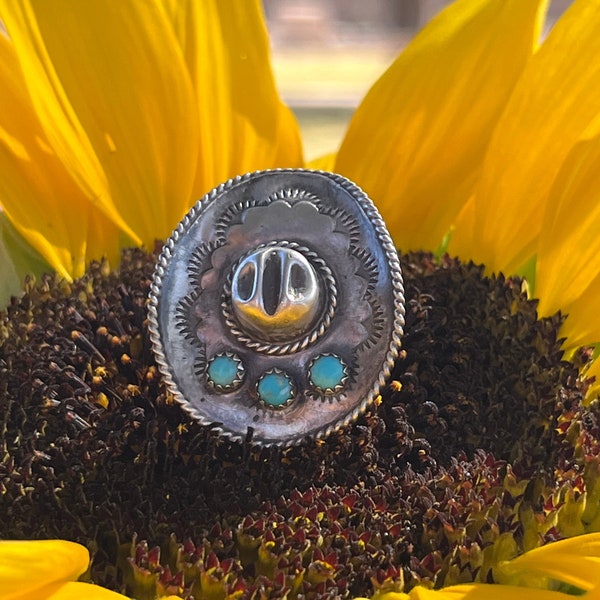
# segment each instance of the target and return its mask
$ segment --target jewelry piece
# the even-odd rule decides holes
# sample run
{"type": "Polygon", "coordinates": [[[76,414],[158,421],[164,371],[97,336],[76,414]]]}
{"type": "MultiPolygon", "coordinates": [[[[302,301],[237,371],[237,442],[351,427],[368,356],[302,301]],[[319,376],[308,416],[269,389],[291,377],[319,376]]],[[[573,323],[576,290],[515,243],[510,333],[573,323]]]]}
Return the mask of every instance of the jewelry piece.
{"type": "Polygon", "coordinates": [[[380,215],[368,197],[348,179],[327,172],[287,169],[252,173],[232,179],[212,190],[188,212],[165,244],[158,259],[149,299],[149,330],[157,363],[173,396],[198,422],[215,427],[231,439],[265,445],[294,445],[309,437],[320,437],[348,424],[371,404],[388,378],[399,351],[404,323],[403,281],[397,253],[380,215]]]}

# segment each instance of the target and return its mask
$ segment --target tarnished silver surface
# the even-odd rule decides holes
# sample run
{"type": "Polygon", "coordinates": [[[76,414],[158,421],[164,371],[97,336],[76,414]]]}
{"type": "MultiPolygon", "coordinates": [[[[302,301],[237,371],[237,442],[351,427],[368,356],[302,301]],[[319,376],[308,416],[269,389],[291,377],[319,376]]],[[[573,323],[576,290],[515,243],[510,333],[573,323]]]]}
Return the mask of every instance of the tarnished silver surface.
{"type": "Polygon", "coordinates": [[[358,187],[339,175],[309,170],[279,170],[253,173],[232,179],[211,191],[189,211],[165,245],[157,263],[149,304],[150,333],[157,362],[173,395],[193,417],[235,440],[249,439],[256,444],[294,445],[307,437],[323,436],[351,421],[371,403],[385,383],[398,354],[404,322],[403,280],[395,247],[374,205],[358,187]]]}

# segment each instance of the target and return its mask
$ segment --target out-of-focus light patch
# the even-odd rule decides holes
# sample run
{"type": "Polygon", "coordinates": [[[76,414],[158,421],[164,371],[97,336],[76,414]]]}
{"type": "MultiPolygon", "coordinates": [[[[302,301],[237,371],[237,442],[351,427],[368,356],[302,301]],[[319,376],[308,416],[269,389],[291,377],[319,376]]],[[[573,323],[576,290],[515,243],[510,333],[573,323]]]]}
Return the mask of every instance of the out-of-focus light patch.
{"type": "MultiPolygon", "coordinates": [[[[342,140],[354,110],[372,85],[382,74],[422,25],[450,2],[442,0],[419,0],[417,12],[419,24],[393,23],[388,19],[384,0],[373,2],[368,11],[355,7],[354,19],[340,19],[340,5],[334,0],[287,0],[280,2],[264,0],[273,49],[273,67],[279,90],[283,99],[294,111],[302,131],[305,158],[309,161],[337,150],[342,140]]],[[[557,18],[568,8],[573,0],[551,0],[545,36],[557,18]]],[[[347,16],[352,10],[351,3],[343,6],[347,16]]]]}
{"type": "Polygon", "coordinates": [[[265,1],[273,50],[273,67],[279,90],[285,102],[294,110],[302,130],[305,156],[309,160],[336,151],[342,139],[352,114],[373,83],[378,79],[412,35],[412,31],[390,25],[382,16],[383,3],[377,2],[367,10],[354,2],[341,6],[332,0],[286,0],[282,2],[265,1]]]}
{"type": "Polygon", "coordinates": [[[292,46],[276,49],[273,61],[275,75],[281,95],[296,115],[302,130],[305,158],[309,160],[337,150],[354,110],[371,86],[392,62],[398,49],[389,43],[376,42],[372,47],[348,43],[338,47],[292,46]]]}

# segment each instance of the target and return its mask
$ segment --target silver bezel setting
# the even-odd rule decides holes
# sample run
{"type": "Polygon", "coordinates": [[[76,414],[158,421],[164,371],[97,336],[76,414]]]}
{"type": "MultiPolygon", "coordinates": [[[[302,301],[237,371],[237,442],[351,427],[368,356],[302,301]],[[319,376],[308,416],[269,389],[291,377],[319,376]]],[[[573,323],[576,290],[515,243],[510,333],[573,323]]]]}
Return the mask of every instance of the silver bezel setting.
{"type": "Polygon", "coordinates": [[[245,370],[241,359],[237,354],[226,350],[225,352],[217,353],[208,360],[206,366],[206,384],[220,393],[228,393],[234,391],[240,387],[244,380],[245,370]],[[230,384],[226,385],[219,384],[215,382],[210,378],[209,373],[210,366],[214,360],[223,357],[231,358],[236,364],[236,376],[230,384]]]}
{"type": "Polygon", "coordinates": [[[259,377],[256,383],[255,393],[256,393],[258,401],[263,409],[278,411],[290,406],[294,401],[293,397],[289,398],[286,402],[280,405],[272,405],[265,402],[260,396],[258,388],[265,376],[272,374],[276,374],[284,376],[289,382],[292,396],[295,396],[296,392],[296,387],[290,375],[283,370],[275,367],[268,370],[259,377]]]}

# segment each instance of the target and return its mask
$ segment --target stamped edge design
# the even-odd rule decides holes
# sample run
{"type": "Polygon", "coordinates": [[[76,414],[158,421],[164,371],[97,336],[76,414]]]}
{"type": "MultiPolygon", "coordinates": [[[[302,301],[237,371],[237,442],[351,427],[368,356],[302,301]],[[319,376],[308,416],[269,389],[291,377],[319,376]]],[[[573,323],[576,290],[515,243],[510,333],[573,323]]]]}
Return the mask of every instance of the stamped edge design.
{"type": "Polygon", "coordinates": [[[188,266],[188,275],[192,283],[199,286],[202,278],[204,262],[212,255],[212,253],[223,245],[219,240],[213,240],[197,247],[192,253],[188,266]]]}
{"type": "Polygon", "coordinates": [[[215,226],[215,238],[217,243],[220,244],[225,243],[226,237],[226,231],[231,225],[231,223],[236,216],[242,213],[246,210],[252,208],[263,205],[259,201],[253,200],[243,200],[245,201],[240,201],[229,207],[219,217],[215,226]]]}
{"type": "MultiPolygon", "coordinates": [[[[321,203],[321,199],[317,196],[304,190],[291,187],[283,188],[276,192],[270,195],[266,203],[266,205],[279,201],[289,201],[293,202],[308,201],[318,207],[321,203]]],[[[307,171],[302,169],[296,169],[295,172],[302,170],[303,171],[307,171]]],[[[284,171],[289,171],[289,169],[285,169],[284,171]]]]}

